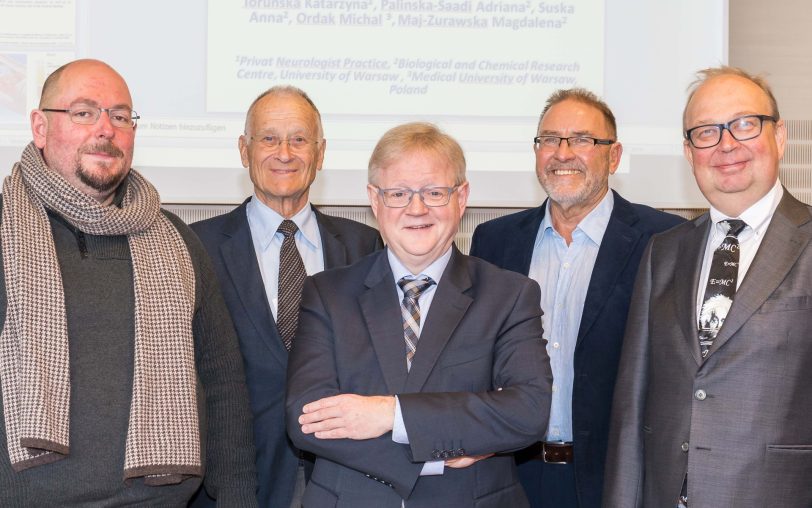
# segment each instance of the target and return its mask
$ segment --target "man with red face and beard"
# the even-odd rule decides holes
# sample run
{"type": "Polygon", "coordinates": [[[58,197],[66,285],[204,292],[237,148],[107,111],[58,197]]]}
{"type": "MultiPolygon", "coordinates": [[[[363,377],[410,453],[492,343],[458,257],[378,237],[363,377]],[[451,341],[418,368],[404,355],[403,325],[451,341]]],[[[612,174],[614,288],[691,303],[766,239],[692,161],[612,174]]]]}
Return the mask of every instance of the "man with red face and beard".
{"type": "Polygon", "coordinates": [[[255,506],[255,475],[248,400],[236,337],[208,257],[196,236],[176,217],[162,210],[156,189],[131,167],[137,121],[128,86],[117,72],[99,60],[76,60],[56,70],[44,83],[40,107],[31,113],[32,140],[3,184],[0,236],[3,268],[0,274],[0,396],[0,506],[184,506],[200,484],[205,465],[207,488],[219,493],[224,506],[255,506]]]}
{"type": "Polygon", "coordinates": [[[553,398],[545,440],[517,454],[520,477],[533,507],[580,508],[600,506],[611,401],[631,290],[639,261],[650,236],[680,223],[679,217],[626,201],[614,191],[610,192],[608,178],[618,167],[623,147],[616,139],[616,121],[609,107],[591,92],[578,88],[557,91],[549,98],[542,113],[534,143],[537,177],[549,197],[542,206],[480,224],[473,235],[471,254],[534,279],[541,285],[544,328],[554,377],[553,398]]]}

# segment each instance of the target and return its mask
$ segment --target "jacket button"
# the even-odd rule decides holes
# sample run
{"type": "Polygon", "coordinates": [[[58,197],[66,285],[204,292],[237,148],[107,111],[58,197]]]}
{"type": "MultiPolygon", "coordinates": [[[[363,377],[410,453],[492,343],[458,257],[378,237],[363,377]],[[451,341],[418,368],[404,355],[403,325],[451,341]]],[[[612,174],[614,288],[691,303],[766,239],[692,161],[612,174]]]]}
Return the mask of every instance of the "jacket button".
{"type": "Polygon", "coordinates": [[[706,399],[707,397],[705,390],[701,389],[696,390],[696,391],[694,395],[696,399],[702,401],[706,399]]]}
{"type": "Polygon", "coordinates": [[[688,452],[689,450],[689,443],[686,441],[681,444],[681,450],[684,452],[688,452]]]}

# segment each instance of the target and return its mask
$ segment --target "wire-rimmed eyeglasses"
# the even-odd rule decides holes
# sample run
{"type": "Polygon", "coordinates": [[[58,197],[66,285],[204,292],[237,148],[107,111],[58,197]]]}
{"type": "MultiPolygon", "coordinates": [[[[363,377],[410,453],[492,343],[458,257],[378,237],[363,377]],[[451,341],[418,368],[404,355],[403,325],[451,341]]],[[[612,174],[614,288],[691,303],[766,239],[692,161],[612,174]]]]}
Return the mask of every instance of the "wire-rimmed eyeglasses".
{"type": "Polygon", "coordinates": [[[447,205],[450,201],[451,195],[459,186],[448,187],[432,186],[416,190],[405,188],[377,188],[379,194],[383,199],[384,205],[390,208],[405,208],[410,204],[414,195],[417,194],[426,206],[431,207],[439,207],[447,205]]]}
{"type": "Polygon", "coordinates": [[[136,112],[127,108],[102,108],[95,106],[84,104],[77,104],[68,109],[42,108],[41,111],[48,112],[56,112],[68,114],[71,121],[76,124],[85,125],[93,125],[97,123],[103,111],[108,114],[111,124],[115,127],[124,129],[133,128],[137,125],[137,121],[140,117],[136,112]]]}

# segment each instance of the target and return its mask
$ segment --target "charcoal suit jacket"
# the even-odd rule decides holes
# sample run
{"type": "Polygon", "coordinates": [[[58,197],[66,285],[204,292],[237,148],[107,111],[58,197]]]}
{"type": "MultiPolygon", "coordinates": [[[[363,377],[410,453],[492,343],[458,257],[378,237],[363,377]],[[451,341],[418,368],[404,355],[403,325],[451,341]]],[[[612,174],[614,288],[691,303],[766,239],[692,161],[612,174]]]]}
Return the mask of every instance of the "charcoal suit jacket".
{"type": "Polygon", "coordinates": [[[707,214],[653,238],[643,258],[634,292],[614,400],[604,506],[621,508],[673,506],[687,470],[690,508],[731,507],[742,508],[758,507],[809,508],[812,502],[812,328],[812,210],[785,191],[749,268],[740,284],[728,314],[704,362],[700,353],[697,328],[697,295],[706,243],[712,223],[707,214]]]}
{"type": "Polygon", "coordinates": [[[299,328],[288,369],[288,432],[296,445],[317,455],[315,469],[304,495],[304,508],[400,508],[402,498],[409,508],[449,507],[516,508],[528,506],[510,453],[482,460],[465,469],[446,468],[441,476],[419,476],[424,462],[462,456],[515,450],[539,439],[546,426],[551,390],[551,372],[542,337],[538,285],[529,279],[462,254],[455,248],[437,288],[421,332],[411,370],[407,371],[400,301],[386,251],[376,253],[349,267],[314,275],[305,281],[299,328]],[[367,395],[398,395],[410,444],[394,443],[391,432],[373,440],[319,439],[302,433],[297,419],[306,403],[340,393],[367,395]]]}

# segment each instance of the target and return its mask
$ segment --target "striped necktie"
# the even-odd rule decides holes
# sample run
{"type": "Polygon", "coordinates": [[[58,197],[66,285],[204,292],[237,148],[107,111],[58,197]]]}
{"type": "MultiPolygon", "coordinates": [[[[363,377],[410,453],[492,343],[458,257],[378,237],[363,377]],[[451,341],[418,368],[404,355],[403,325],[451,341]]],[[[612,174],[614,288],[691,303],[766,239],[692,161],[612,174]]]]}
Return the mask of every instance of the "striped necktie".
{"type": "Polygon", "coordinates": [[[425,277],[417,279],[404,277],[397,282],[404,294],[401,306],[404,334],[406,349],[407,369],[411,369],[411,364],[415,353],[420,331],[420,322],[421,318],[418,300],[421,294],[432,285],[436,283],[431,278],[425,277]]]}

